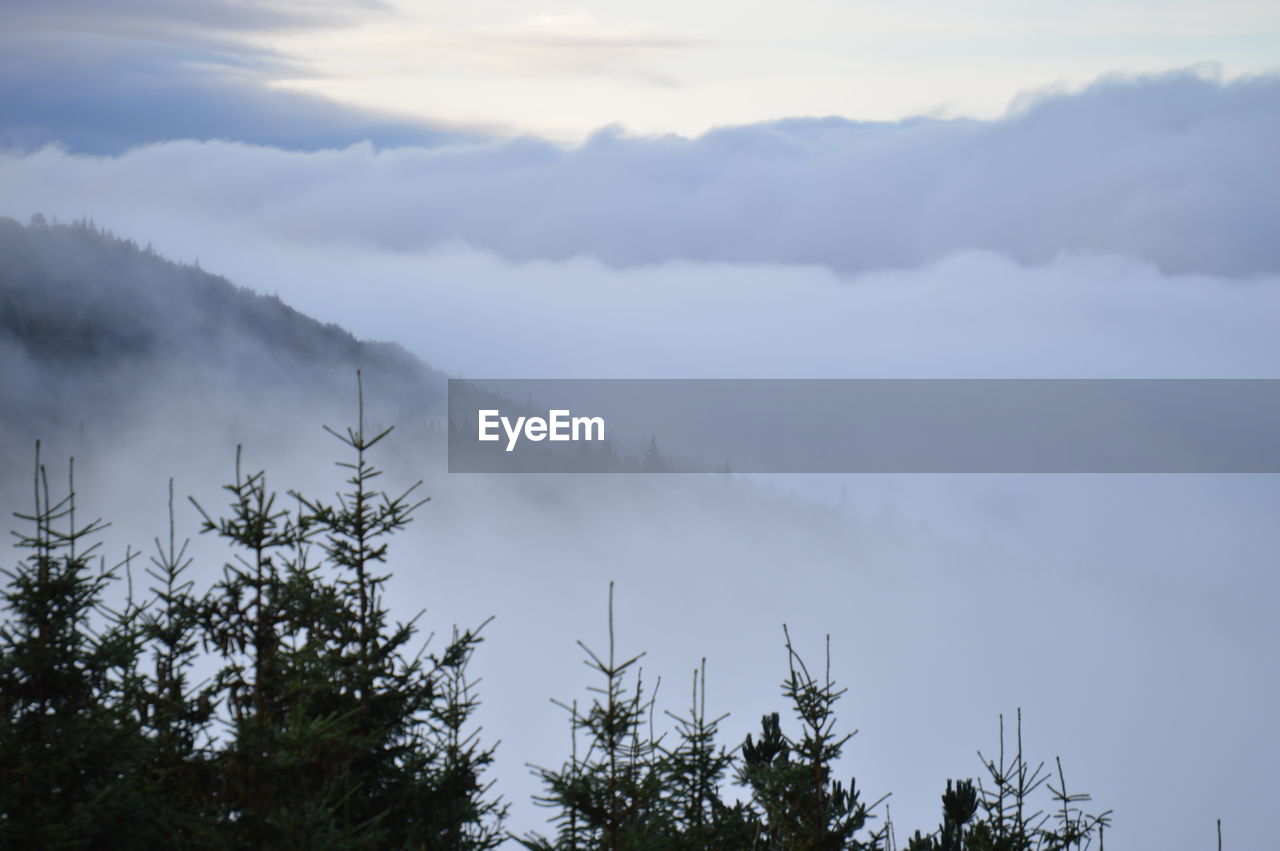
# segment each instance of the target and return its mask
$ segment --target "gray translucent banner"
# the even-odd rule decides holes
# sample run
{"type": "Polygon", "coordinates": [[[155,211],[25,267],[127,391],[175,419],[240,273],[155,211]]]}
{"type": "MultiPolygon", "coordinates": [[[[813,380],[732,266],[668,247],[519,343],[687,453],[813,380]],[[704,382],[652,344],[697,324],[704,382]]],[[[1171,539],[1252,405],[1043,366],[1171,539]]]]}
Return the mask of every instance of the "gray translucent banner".
{"type": "Polygon", "coordinates": [[[1074,379],[802,380],[453,380],[449,381],[449,470],[456,473],[587,472],[902,473],[1280,473],[1280,380],[1078,380],[1074,379]]]}

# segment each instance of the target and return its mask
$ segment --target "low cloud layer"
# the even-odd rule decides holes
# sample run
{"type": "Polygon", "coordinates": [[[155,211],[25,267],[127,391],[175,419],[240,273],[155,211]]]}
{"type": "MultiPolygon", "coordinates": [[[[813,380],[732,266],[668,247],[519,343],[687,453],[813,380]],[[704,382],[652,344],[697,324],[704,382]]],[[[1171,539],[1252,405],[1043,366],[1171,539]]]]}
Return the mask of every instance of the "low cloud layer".
{"type": "Polygon", "coordinates": [[[1280,77],[1221,82],[1187,72],[1152,78],[1104,80],[1082,92],[1036,98],[998,122],[920,119],[894,123],[860,123],[841,119],[801,120],[718,130],[697,138],[632,138],[607,129],[573,150],[529,139],[459,148],[376,151],[364,145],[306,156],[241,145],[162,144],[103,161],[52,152],[0,161],[8,209],[36,205],[101,216],[124,205],[166,208],[237,219],[282,241],[301,244],[364,241],[395,252],[461,242],[516,261],[592,257],[612,266],[649,265],[671,260],[822,265],[843,273],[917,266],[969,248],[996,251],[1022,262],[1044,263],[1062,252],[1112,253],[1146,260],[1166,272],[1246,276],[1280,271],[1280,243],[1268,234],[1280,214],[1280,180],[1272,152],[1280,147],[1280,77]]]}

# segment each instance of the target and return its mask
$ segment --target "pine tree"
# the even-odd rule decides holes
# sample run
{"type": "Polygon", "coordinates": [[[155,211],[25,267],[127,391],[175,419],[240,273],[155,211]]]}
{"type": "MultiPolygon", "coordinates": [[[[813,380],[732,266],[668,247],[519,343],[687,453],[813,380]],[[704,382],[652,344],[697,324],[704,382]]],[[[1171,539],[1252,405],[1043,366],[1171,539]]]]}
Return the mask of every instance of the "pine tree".
{"type": "Polygon", "coordinates": [[[348,821],[376,825],[382,842],[457,849],[490,848],[498,843],[506,808],[499,799],[488,797],[491,787],[479,778],[493,758],[493,748],[479,745],[478,732],[466,729],[478,704],[466,669],[481,638],[480,629],[457,631],[439,656],[409,652],[417,630],[415,622],[390,624],[383,597],[390,575],[381,571],[389,551],[388,537],[408,526],[414,511],[428,501],[413,498],[421,481],[395,496],[378,489],[375,481],[382,475],[367,456],[394,428],[367,430],[361,373],[357,372],[358,423],[342,432],[326,427],[354,456],[337,464],[348,472],[347,489],[332,506],[294,493],[300,505],[300,526],[314,536],[327,557],[333,589],[344,617],[326,623],[323,632],[329,694],[349,708],[352,734],[361,745],[349,770],[364,780],[343,803],[348,821]]]}
{"type": "Polygon", "coordinates": [[[789,670],[782,689],[801,723],[802,733],[796,740],[783,733],[778,713],[764,716],[759,741],[748,736],[742,748],[742,760],[738,774],[739,780],[751,789],[754,802],[763,819],[763,848],[790,851],[842,851],[846,849],[877,851],[884,839],[884,830],[859,838],[859,834],[867,827],[873,805],[864,804],[853,780],[847,786],[832,777],[832,766],[853,734],[837,735],[834,707],[847,689],[837,688],[830,676],[830,652],[828,639],[826,672],[821,681],[812,675],[792,644],[789,632],[784,628],[789,670]]]}
{"type": "Polygon", "coordinates": [[[706,709],[706,660],[702,659],[699,670],[694,671],[690,707],[685,715],[666,712],[675,723],[676,746],[669,751],[664,751],[661,767],[666,798],[674,828],[669,847],[677,849],[751,848],[758,840],[760,828],[758,820],[745,804],[739,802],[729,805],[721,798],[721,785],[734,767],[735,755],[717,743],[719,725],[729,714],[709,718],[706,709]]]}
{"type": "Polygon", "coordinates": [[[357,425],[341,433],[328,428],[354,455],[338,464],[349,472],[346,489],[332,505],[291,492],[295,509],[278,508],[261,472],[243,475],[238,454],[228,516],[217,520],[202,510],[205,531],[216,533],[241,550],[204,605],[201,628],[208,643],[224,661],[216,684],[231,722],[230,740],[219,756],[224,827],[235,845],[297,844],[309,847],[352,848],[374,847],[491,848],[499,841],[505,807],[479,778],[494,756],[467,727],[478,703],[465,669],[481,639],[478,630],[459,631],[439,655],[411,649],[417,632],[415,621],[392,623],[384,601],[389,536],[406,527],[420,502],[413,499],[417,484],[396,496],[377,489],[375,480],[381,475],[366,456],[392,429],[366,431],[362,388],[357,425]]]}
{"type": "Polygon", "coordinates": [[[1057,761],[1058,782],[1054,785],[1043,763],[1030,763],[1023,754],[1022,715],[1019,708],[1015,738],[1016,751],[1007,756],[1003,716],[1000,717],[1000,739],[998,756],[992,760],[980,754],[990,787],[967,780],[956,782],[954,789],[950,780],[942,797],[944,821],[934,833],[922,835],[918,830],[906,847],[906,851],[1065,851],[1090,848],[1095,837],[1101,846],[1103,832],[1110,823],[1110,811],[1095,815],[1085,813],[1079,805],[1090,800],[1088,794],[1068,793],[1061,761],[1057,761]],[[1057,805],[1055,813],[1048,813],[1036,803],[1037,794],[1046,788],[1057,805]]]}
{"type": "Polygon", "coordinates": [[[165,842],[179,841],[186,847],[212,847],[218,843],[213,819],[216,813],[212,737],[216,695],[213,685],[192,682],[191,674],[200,652],[200,601],[193,595],[194,581],[186,576],[193,560],[187,556],[189,539],[178,545],[174,512],[174,482],[168,484],[168,540],[154,539],[154,550],[147,573],[153,581],[150,600],[139,618],[141,633],[150,657],[150,670],[137,678],[130,700],[135,704],[148,740],[142,781],[149,807],[149,820],[165,842]]]}
{"type": "Polygon", "coordinates": [[[614,627],[613,586],[610,582],[608,612],[608,652],[602,656],[579,640],[588,667],[600,676],[602,685],[590,687],[595,696],[584,713],[576,703],[555,702],[569,713],[574,746],[570,759],[559,769],[535,768],[535,772],[547,790],[534,801],[557,811],[558,837],[552,840],[533,834],[519,841],[528,849],[598,849],[635,851],[668,848],[675,829],[664,801],[664,778],[660,769],[660,743],[652,734],[653,695],[647,694],[637,664],[644,654],[619,658],[614,627]],[[586,750],[578,752],[578,735],[586,737],[586,750]],[[634,672],[634,685],[627,684],[634,672]]]}
{"type": "Polygon", "coordinates": [[[139,757],[144,745],[137,717],[126,711],[126,677],[135,664],[139,643],[133,619],[111,611],[103,602],[104,592],[127,562],[107,569],[89,540],[106,527],[100,520],[82,524],[77,517],[73,462],[69,466],[67,496],[53,500],[37,443],[33,513],[15,515],[32,526],[32,531],[18,534],[18,546],[29,553],[13,570],[2,570],[8,580],[2,596],[8,615],[0,630],[0,847],[29,848],[95,845],[125,848],[144,840],[143,800],[138,793],[139,757]]]}
{"type": "Polygon", "coordinates": [[[288,510],[277,508],[277,495],[268,491],[264,472],[243,473],[241,449],[237,448],[234,480],[224,488],[231,494],[228,516],[215,519],[195,502],[204,520],[203,529],[224,539],[237,550],[201,606],[200,627],[203,643],[222,660],[214,685],[229,726],[226,743],[217,757],[220,815],[227,841],[240,846],[279,844],[291,839],[330,846],[361,838],[360,830],[339,824],[334,815],[343,790],[310,769],[310,763],[343,739],[343,714],[316,711],[312,698],[326,687],[321,669],[308,663],[308,646],[298,647],[292,642],[313,624],[341,619],[335,596],[322,587],[305,561],[305,531],[288,510]]]}

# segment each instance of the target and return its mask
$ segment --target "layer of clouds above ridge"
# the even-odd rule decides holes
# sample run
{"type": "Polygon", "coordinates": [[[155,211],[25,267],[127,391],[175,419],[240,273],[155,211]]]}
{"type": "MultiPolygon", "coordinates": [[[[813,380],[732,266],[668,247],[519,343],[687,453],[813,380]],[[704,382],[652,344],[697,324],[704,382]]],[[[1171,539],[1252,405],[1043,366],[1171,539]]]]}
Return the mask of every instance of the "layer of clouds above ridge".
{"type": "Polygon", "coordinates": [[[595,258],[614,268],[667,263],[814,264],[845,274],[883,268],[912,268],[970,249],[994,251],[1022,263],[1043,263],[1064,252],[1114,254],[1146,260],[1165,272],[1243,277],[1280,271],[1280,244],[1270,232],[1280,213],[1280,77],[1266,76],[1224,82],[1187,71],[1154,77],[1105,79],[1080,92],[1033,97],[998,121],[917,119],[885,124],[809,118],[716,130],[700,137],[632,137],[606,129],[575,149],[529,139],[430,149],[377,150],[365,145],[304,155],[248,145],[179,143],[146,147],[112,159],[88,159],[51,151],[0,160],[0,179],[13,214],[47,199],[59,214],[94,215],[118,228],[130,221],[112,214],[131,205],[241,218],[274,239],[296,244],[362,243],[400,253],[459,243],[515,261],[595,258]]]}

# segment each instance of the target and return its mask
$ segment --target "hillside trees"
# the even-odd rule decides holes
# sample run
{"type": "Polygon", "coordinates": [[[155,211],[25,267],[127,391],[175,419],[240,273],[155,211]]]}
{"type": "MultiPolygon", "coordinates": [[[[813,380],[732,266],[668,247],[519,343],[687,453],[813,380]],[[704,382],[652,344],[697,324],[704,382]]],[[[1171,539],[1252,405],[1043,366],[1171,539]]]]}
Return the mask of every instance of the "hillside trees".
{"type": "Polygon", "coordinates": [[[928,834],[918,830],[899,846],[891,821],[877,822],[877,811],[886,796],[868,804],[855,781],[836,778],[836,769],[852,733],[842,732],[834,710],[848,691],[831,680],[829,643],[822,673],[811,670],[793,645],[789,629],[783,628],[788,667],[780,690],[790,709],[790,724],[777,712],[763,716],[760,731],[730,750],[717,742],[723,716],[706,715],[706,662],[694,674],[691,708],[684,714],[666,713],[676,724],[663,734],[654,728],[656,689],[647,691],[638,664],[644,654],[618,655],[610,585],[607,653],[599,654],[579,641],[598,683],[589,687],[588,705],[555,701],[568,712],[572,736],[571,756],[558,768],[534,768],[545,790],[536,801],[552,810],[555,836],[525,835],[520,844],[532,851],[645,851],[649,849],[763,851],[1068,851],[1102,846],[1103,831],[1110,823],[1110,811],[1095,815],[1081,809],[1090,796],[1068,792],[1060,759],[1055,776],[1023,755],[1020,710],[1014,752],[1007,753],[1002,718],[998,757],[983,760],[984,778],[945,782],[942,825],[928,834]]]}
{"type": "Polygon", "coordinates": [[[763,851],[820,851],[840,849],[879,851],[885,831],[867,832],[872,807],[862,802],[852,780],[847,788],[831,774],[849,736],[835,734],[834,705],[844,693],[828,677],[815,679],[785,636],[790,665],[782,691],[801,724],[798,738],[785,736],[777,712],[764,717],[758,741],[751,736],[731,752],[716,742],[721,716],[707,717],[705,664],[695,673],[691,705],[686,715],[670,714],[675,723],[673,740],[654,732],[654,694],[647,692],[637,665],[643,654],[622,658],[617,655],[610,586],[608,653],[600,656],[580,641],[588,667],[599,676],[588,709],[579,712],[578,703],[559,704],[569,711],[574,747],[569,760],[559,769],[535,768],[547,791],[538,801],[553,810],[558,832],[553,840],[534,834],[521,840],[526,847],[538,851],[573,849],[759,849],[763,851]],[[744,801],[726,796],[725,781],[732,777],[748,792],[744,801]],[[579,753],[578,734],[586,741],[579,753]]]}
{"type": "Polygon", "coordinates": [[[137,818],[145,805],[137,783],[148,749],[140,717],[133,711],[131,671],[139,649],[136,611],[114,612],[103,603],[104,591],[126,565],[107,566],[98,558],[91,538],[105,526],[100,521],[82,522],[77,516],[72,466],[67,496],[54,499],[37,443],[32,513],[16,515],[30,527],[16,536],[25,556],[12,570],[4,569],[6,618],[0,628],[0,847],[35,848],[97,843],[123,836],[138,839],[137,818]]]}
{"type": "Polygon", "coordinates": [[[505,806],[482,777],[493,756],[471,725],[477,701],[466,669],[481,638],[478,629],[457,631],[438,652],[423,652],[415,622],[393,623],[383,601],[389,536],[411,522],[417,485],[398,496],[381,491],[367,453],[391,431],[366,434],[362,403],[358,425],[338,436],[350,451],[348,489],[331,505],[294,493],[278,498],[262,471],[245,472],[238,452],[226,510],[219,515],[200,507],[204,531],[226,542],[232,555],[213,587],[197,595],[186,573],[190,563],[173,533],[152,559],[150,597],[115,611],[102,602],[109,584],[130,574],[132,555],[118,568],[95,567],[87,541],[103,524],[77,524],[73,480],[63,500],[52,499],[45,470],[37,457],[35,511],[21,517],[35,528],[18,541],[30,553],[8,576],[0,649],[0,847],[160,847],[179,842],[185,847],[430,848],[484,849],[499,843],[505,806]],[[199,664],[215,672],[204,681],[192,674],[199,664]]]}

